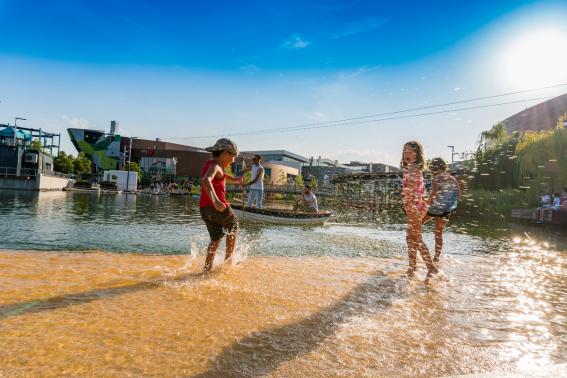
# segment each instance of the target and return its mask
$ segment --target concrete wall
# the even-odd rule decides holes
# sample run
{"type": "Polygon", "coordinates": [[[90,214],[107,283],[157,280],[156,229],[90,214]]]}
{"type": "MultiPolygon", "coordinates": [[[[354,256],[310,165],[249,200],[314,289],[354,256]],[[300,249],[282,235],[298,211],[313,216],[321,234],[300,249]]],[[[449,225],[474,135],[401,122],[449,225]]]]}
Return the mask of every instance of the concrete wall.
{"type": "Polygon", "coordinates": [[[35,191],[43,190],[41,191],[61,190],[67,186],[69,180],[67,178],[45,175],[40,175],[36,177],[28,179],[0,178],[0,189],[28,190],[35,191]]]}
{"type": "Polygon", "coordinates": [[[0,189],[28,190],[36,191],[40,189],[38,189],[38,184],[35,178],[28,179],[0,178],[0,189]]]}
{"type": "Polygon", "coordinates": [[[39,177],[39,190],[61,190],[66,187],[67,187],[69,180],[68,178],[54,176],[44,175],[42,173],[39,177]]]}

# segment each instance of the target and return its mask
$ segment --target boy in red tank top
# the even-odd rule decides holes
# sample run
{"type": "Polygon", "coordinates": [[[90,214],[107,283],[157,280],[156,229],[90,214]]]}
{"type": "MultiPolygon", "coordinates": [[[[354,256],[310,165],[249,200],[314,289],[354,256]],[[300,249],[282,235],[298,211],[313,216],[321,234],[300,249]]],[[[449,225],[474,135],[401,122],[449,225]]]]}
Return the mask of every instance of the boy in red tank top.
{"type": "Polygon", "coordinates": [[[225,184],[226,180],[242,184],[243,177],[233,177],[225,173],[225,168],[234,162],[238,153],[238,149],[235,143],[229,139],[224,138],[218,140],[215,145],[205,149],[212,153],[212,159],[206,162],[202,170],[201,195],[199,203],[200,213],[207,227],[211,240],[207,249],[207,253],[203,271],[207,272],[211,270],[214,258],[217,250],[223,237],[227,235],[226,244],[226,248],[225,261],[229,260],[232,256],[235,247],[237,231],[239,226],[238,221],[234,214],[226,197],[225,184]]]}

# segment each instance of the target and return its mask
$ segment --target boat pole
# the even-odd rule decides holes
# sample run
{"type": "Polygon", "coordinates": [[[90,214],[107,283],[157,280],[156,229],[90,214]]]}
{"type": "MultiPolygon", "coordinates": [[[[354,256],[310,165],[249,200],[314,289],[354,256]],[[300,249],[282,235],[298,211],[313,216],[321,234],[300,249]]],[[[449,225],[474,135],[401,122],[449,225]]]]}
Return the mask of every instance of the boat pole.
{"type": "Polygon", "coordinates": [[[242,218],[244,218],[246,204],[245,202],[244,193],[245,189],[244,188],[245,186],[243,181],[244,181],[244,172],[247,167],[246,166],[245,160],[243,156],[242,159],[242,176],[243,180],[241,182],[241,188],[242,194],[241,192],[242,202],[242,218]]]}

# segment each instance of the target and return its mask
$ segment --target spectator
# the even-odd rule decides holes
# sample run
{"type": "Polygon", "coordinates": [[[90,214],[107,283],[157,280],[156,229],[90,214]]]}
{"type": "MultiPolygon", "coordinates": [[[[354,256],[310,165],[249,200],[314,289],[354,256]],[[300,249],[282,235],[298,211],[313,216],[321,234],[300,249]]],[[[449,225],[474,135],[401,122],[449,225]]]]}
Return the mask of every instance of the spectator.
{"type": "Polygon", "coordinates": [[[560,201],[561,199],[561,204],[563,204],[567,202],[567,187],[563,187],[563,190],[561,194],[560,201]]]}
{"type": "Polygon", "coordinates": [[[559,192],[554,192],[553,195],[553,201],[551,207],[554,211],[560,210],[561,206],[561,201],[559,192]]]}
{"type": "Polygon", "coordinates": [[[543,191],[541,193],[541,207],[543,208],[547,208],[551,206],[551,198],[550,194],[543,191]]]}

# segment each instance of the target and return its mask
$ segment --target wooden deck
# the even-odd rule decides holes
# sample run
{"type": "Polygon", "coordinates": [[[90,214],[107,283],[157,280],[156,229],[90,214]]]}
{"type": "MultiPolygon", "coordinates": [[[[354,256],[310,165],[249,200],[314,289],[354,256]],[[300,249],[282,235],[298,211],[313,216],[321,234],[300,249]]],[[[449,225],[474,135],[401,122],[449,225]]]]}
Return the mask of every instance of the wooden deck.
{"type": "Polygon", "coordinates": [[[511,216],[513,219],[527,221],[536,223],[540,223],[562,225],[567,225],[567,211],[563,210],[541,209],[533,208],[535,209],[512,209],[512,213],[511,216]]]}

